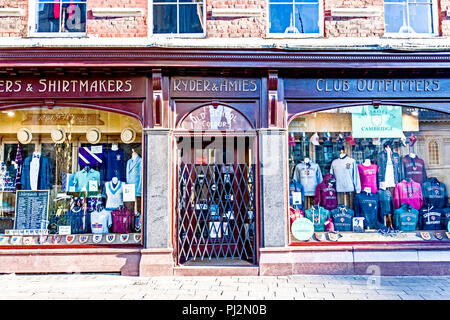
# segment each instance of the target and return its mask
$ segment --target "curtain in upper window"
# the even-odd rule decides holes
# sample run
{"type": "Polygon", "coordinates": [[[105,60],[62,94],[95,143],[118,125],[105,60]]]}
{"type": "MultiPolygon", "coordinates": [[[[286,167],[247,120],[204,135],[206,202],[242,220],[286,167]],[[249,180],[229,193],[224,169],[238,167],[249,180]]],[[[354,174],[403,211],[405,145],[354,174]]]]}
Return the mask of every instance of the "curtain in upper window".
{"type": "Polygon", "coordinates": [[[320,34],[322,29],[321,23],[322,11],[322,0],[269,0],[269,33],[274,34],[320,34]]]}
{"type": "Polygon", "coordinates": [[[437,9],[435,1],[431,0],[384,0],[385,29],[386,33],[399,33],[422,34],[433,34],[437,32],[437,27],[435,24],[435,17],[437,13],[437,9]]]}
{"type": "Polygon", "coordinates": [[[153,3],[153,34],[202,34],[204,31],[204,18],[203,14],[204,4],[204,0],[155,0],[153,3]]]}
{"type": "Polygon", "coordinates": [[[86,0],[38,0],[36,8],[36,22],[35,31],[41,33],[64,33],[75,32],[82,33],[86,32],[86,0]]]}

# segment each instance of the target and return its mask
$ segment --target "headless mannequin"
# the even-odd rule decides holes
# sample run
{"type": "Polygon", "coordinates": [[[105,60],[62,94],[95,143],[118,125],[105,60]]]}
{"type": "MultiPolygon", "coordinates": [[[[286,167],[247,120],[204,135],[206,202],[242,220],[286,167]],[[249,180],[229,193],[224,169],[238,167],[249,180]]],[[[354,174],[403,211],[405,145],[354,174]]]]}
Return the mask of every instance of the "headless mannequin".
{"type": "Polygon", "coordinates": [[[364,163],[362,164],[365,166],[370,166],[371,164],[371,163],[370,159],[365,159],[364,163]]]}
{"type": "MultiPolygon", "coordinates": [[[[339,203],[341,203],[345,204],[348,208],[353,209],[353,192],[338,192],[338,199],[339,203]]],[[[339,158],[342,159],[346,158],[347,156],[344,149],[341,149],[340,152],[339,158]]]]}

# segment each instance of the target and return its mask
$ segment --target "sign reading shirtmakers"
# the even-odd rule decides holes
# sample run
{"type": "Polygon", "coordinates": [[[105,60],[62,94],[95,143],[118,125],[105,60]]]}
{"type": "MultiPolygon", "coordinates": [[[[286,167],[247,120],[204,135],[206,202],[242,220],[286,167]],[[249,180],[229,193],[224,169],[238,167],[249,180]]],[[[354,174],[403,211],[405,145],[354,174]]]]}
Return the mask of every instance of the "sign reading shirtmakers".
{"type": "Polygon", "coordinates": [[[6,97],[19,95],[32,97],[45,95],[47,97],[55,96],[60,97],[68,95],[77,95],[82,94],[88,96],[145,96],[145,78],[98,79],[94,78],[84,79],[58,79],[36,78],[22,78],[20,79],[0,79],[0,97],[6,97]]]}

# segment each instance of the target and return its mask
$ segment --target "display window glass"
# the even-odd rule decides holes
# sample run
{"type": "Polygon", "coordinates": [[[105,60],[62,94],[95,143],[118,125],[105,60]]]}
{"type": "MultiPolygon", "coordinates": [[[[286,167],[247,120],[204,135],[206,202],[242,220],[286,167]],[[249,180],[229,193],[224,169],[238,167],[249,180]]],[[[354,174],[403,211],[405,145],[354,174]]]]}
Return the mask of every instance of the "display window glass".
{"type": "Polygon", "coordinates": [[[142,208],[142,127],[140,122],[132,117],[110,112],[81,108],[57,108],[39,107],[5,111],[0,112],[0,233],[0,245],[38,245],[99,244],[112,245],[141,244],[142,208]]]}
{"type": "Polygon", "coordinates": [[[450,241],[450,209],[447,192],[450,181],[449,160],[450,148],[446,147],[450,138],[450,115],[430,110],[389,105],[365,105],[320,111],[296,117],[290,122],[288,138],[289,158],[289,231],[291,244],[307,242],[337,242],[436,241],[450,241]]]}

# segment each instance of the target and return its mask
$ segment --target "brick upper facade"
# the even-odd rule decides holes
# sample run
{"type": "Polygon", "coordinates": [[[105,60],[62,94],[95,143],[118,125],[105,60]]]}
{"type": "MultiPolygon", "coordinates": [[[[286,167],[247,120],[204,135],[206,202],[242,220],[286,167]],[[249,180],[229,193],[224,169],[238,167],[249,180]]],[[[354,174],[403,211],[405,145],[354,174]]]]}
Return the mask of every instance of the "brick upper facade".
{"type": "MultiPolygon", "coordinates": [[[[150,37],[148,25],[152,21],[148,11],[153,12],[148,0],[87,0],[87,11],[86,38],[141,38],[150,37]],[[113,8],[140,9],[142,14],[138,15],[110,17],[93,16],[92,11],[95,7],[104,9],[113,8]]],[[[268,0],[206,0],[206,38],[270,38],[268,31],[268,0]]],[[[384,24],[384,0],[323,0],[323,38],[350,37],[381,37],[385,35],[384,24]],[[355,9],[360,8],[371,9],[375,12],[367,15],[363,13],[346,16],[332,13],[337,9],[342,8],[355,9]]],[[[34,2],[27,0],[0,0],[0,37],[27,37],[31,35],[29,29],[28,14],[35,12],[29,8],[29,4],[34,2]],[[21,9],[20,13],[10,14],[1,12],[1,9],[21,9]]],[[[450,36],[450,18],[447,14],[448,10],[450,16],[450,0],[440,0],[438,9],[439,23],[439,36],[444,37],[450,36]]]]}

